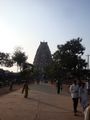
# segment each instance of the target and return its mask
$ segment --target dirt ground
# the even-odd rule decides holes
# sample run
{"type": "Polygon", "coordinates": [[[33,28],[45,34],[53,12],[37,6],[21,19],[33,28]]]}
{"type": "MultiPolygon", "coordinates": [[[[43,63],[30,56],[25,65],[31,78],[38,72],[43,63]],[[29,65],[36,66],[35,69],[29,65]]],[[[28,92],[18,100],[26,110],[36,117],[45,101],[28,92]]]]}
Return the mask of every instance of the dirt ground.
{"type": "Polygon", "coordinates": [[[0,96],[7,94],[11,92],[13,92],[21,88],[22,88],[23,85],[14,85],[12,91],[9,90],[9,86],[4,87],[0,88],[0,96]]]}
{"type": "Polygon", "coordinates": [[[63,92],[59,95],[57,95],[55,90],[56,90],[55,86],[51,85],[47,85],[43,84],[44,85],[40,84],[42,85],[30,85],[29,88],[29,95],[27,99],[25,99],[23,94],[21,92],[22,89],[20,88],[23,86],[14,86],[12,93],[11,91],[10,93],[8,88],[9,87],[0,89],[0,120],[71,120],[82,120],[84,119],[82,114],[81,112],[82,110],[80,105],[79,103],[78,109],[79,111],[77,116],[75,116],[73,115],[72,104],[71,96],[70,96],[67,90],[68,90],[68,86],[64,87],[63,92]],[[65,94],[65,90],[66,92],[67,94],[65,94]],[[7,93],[9,94],[6,94],[7,93]]]}

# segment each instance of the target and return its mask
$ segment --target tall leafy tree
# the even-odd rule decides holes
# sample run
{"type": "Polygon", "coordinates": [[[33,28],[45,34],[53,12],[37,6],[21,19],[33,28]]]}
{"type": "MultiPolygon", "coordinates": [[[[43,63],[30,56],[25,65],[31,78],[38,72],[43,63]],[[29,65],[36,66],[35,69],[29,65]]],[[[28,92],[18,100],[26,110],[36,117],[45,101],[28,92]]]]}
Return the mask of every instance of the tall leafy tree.
{"type": "Polygon", "coordinates": [[[15,64],[16,62],[17,64],[17,70],[19,67],[20,71],[21,71],[23,67],[23,65],[26,61],[28,57],[24,54],[26,53],[22,51],[21,48],[16,48],[16,49],[12,57],[12,58],[15,64]]]}
{"type": "Polygon", "coordinates": [[[58,50],[53,54],[53,58],[54,62],[55,62],[61,66],[61,69],[66,70],[70,72],[70,71],[74,71],[74,72],[78,70],[79,71],[83,69],[87,65],[84,59],[82,59],[82,55],[84,54],[85,48],[82,44],[81,45],[82,39],[80,38],[76,38],[78,39],[73,39],[69,41],[68,41],[63,45],[59,45],[57,46],[58,50]]]}
{"type": "Polygon", "coordinates": [[[23,68],[22,72],[21,70],[21,75],[23,79],[28,79],[29,80],[33,78],[33,65],[29,63],[24,63],[23,68]]]}

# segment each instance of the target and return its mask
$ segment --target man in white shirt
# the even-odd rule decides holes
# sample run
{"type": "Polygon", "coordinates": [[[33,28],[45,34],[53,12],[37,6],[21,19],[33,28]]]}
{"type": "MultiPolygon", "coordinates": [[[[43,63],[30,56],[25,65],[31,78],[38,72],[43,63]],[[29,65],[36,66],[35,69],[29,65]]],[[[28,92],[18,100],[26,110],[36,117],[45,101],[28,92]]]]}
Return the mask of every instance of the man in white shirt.
{"type": "Polygon", "coordinates": [[[77,111],[78,102],[79,94],[79,85],[78,85],[76,80],[75,79],[73,83],[70,87],[70,91],[73,103],[74,115],[76,115],[77,111]]]}

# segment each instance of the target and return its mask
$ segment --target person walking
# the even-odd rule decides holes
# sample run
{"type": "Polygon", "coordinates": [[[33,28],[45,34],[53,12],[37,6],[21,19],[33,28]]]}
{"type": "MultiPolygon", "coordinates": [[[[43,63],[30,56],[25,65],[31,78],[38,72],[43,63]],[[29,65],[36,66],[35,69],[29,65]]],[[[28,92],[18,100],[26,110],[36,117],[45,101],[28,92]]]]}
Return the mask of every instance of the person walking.
{"type": "Polygon", "coordinates": [[[13,90],[14,80],[11,80],[10,83],[9,90],[12,91],[13,90]]]}
{"type": "Polygon", "coordinates": [[[26,81],[23,87],[22,92],[23,94],[25,91],[24,97],[27,98],[28,96],[28,88],[29,90],[28,85],[28,81],[26,81]]]}
{"type": "Polygon", "coordinates": [[[88,92],[86,86],[86,85],[83,81],[82,83],[79,90],[80,102],[84,112],[85,109],[88,105],[88,92]]]}
{"type": "Polygon", "coordinates": [[[77,115],[76,112],[77,114],[77,109],[79,96],[79,85],[78,85],[76,80],[75,79],[72,85],[70,85],[70,91],[73,103],[73,108],[75,117],[77,115]]]}
{"type": "Polygon", "coordinates": [[[60,93],[62,90],[62,81],[61,80],[57,80],[56,83],[57,90],[57,94],[61,94],[60,93]]]}

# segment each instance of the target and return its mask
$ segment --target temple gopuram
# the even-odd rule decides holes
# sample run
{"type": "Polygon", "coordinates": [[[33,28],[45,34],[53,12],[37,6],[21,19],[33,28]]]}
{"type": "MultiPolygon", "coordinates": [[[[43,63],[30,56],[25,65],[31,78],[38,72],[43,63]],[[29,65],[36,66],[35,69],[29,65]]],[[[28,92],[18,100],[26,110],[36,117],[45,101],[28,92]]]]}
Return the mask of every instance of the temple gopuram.
{"type": "Polygon", "coordinates": [[[46,67],[50,64],[51,64],[52,60],[52,58],[50,50],[47,42],[40,42],[40,44],[37,50],[34,60],[33,64],[37,70],[39,70],[41,74],[41,76],[44,76],[44,71],[46,67]]]}

